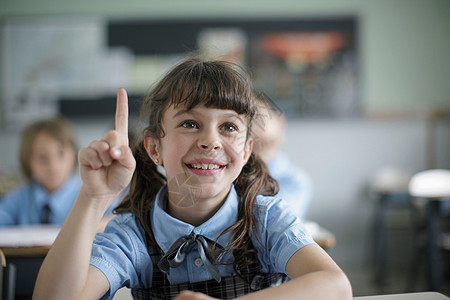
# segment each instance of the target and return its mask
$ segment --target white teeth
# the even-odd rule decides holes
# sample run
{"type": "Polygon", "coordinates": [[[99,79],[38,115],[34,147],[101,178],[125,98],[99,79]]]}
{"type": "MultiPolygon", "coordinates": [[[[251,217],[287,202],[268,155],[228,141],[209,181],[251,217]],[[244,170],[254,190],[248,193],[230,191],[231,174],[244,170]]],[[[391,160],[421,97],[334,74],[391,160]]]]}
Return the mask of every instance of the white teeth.
{"type": "Polygon", "coordinates": [[[196,163],[198,164],[193,164],[190,166],[196,169],[201,169],[205,170],[210,169],[216,169],[220,168],[220,166],[216,164],[204,164],[196,163]]]}

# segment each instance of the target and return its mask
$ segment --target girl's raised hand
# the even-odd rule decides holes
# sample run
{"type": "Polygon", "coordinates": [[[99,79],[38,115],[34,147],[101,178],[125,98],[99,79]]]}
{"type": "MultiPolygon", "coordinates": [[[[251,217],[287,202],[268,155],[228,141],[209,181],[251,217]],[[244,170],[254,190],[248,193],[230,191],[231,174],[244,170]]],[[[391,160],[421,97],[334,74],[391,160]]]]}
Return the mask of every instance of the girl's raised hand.
{"type": "Polygon", "coordinates": [[[80,172],[83,183],[83,192],[90,198],[100,198],[106,201],[111,202],[123,188],[127,186],[130,181],[135,168],[136,163],[128,144],[128,98],[125,89],[121,88],[117,93],[115,121],[115,130],[111,130],[104,135],[102,139],[91,142],[87,148],[80,150],[79,155],[80,172]]]}

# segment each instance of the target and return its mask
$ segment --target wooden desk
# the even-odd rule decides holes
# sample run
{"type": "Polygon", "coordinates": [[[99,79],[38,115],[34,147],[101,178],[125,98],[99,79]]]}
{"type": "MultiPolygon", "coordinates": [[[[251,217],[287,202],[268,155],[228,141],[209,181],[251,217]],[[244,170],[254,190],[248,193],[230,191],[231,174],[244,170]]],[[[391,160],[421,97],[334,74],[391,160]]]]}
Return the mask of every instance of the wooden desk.
{"type": "Polygon", "coordinates": [[[60,229],[60,226],[48,225],[32,225],[28,226],[14,226],[0,227],[0,246],[6,257],[42,257],[46,255],[50,247],[53,243],[60,229]]]}
{"type": "Polygon", "coordinates": [[[443,300],[450,299],[446,296],[442,294],[435,292],[423,292],[421,293],[409,293],[403,294],[383,295],[373,296],[355,297],[352,299],[363,300],[443,300]]]}
{"type": "Polygon", "coordinates": [[[50,248],[50,246],[46,246],[26,247],[1,247],[0,245],[0,249],[2,250],[6,257],[12,258],[29,257],[45,257],[45,256],[48,252],[50,248]]]}
{"type": "Polygon", "coordinates": [[[30,299],[34,288],[35,281],[41,265],[50,247],[53,243],[61,227],[49,225],[34,225],[32,226],[18,226],[0,227],[0,248],[6,256],[7,263],[15,267],[15,292],[13,291],[16,299],[30,299]]]}

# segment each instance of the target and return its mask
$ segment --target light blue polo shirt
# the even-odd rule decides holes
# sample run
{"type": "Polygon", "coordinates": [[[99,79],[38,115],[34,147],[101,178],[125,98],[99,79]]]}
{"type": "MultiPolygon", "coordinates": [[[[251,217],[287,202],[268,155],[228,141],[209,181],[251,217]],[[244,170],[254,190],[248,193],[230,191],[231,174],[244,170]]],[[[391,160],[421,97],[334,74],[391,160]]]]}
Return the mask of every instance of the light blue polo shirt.
{"type": "MultiPolygon", "coordinates": [[[[104,273],[110,284],[110,290],[103,299],[112,299],[116,291],[123,286],[130,288],[151,288],[153,264],[147,250],[144,231],[136,217],[131,214],[123,214],[115,217],[107,226],[104,233],[98,233],[94,242],[90,263],[104,273]]],[[[291,256],[303,246],[314,243],[312,238],[301,223],[299,219],[281,198],[258,196],[255,203],[255,211],[259,221],[256,232],[252,238],[253,244],[257,251],[262,267],[261,271],[269,273],[286,273],[286,265],[291,256]]],[[[203,235],[214,241],[227,228],[236,222],[239,198],[233,185],[224,204],[208,221],[196,227],[172,217],[164,211],[167,204],[167,186],[163,186],[158,193],[151,212],[151,224],[155,239],[158,244],[164,252],[181,236],[190,234],[192,232],[203,235]]],[[[209,280],[213,278],[203,264],[199,264],[199,254],[196,245],[192,245],[184,261],[179,267],[170,269],[169,281],[173,284],[209,280]]],[[[231,265],[219,265],[220,275],[224,277],[236,275],[231,265]]],[[[228,233],[218,240],[219,244],[225,247],[232,233],[228,233]]],[[[232,262],[234,259],[231,254],[223,258],[224,263],[232,262]]]]}
{"type": "Polygon", "coordinates": [[[52,224],[62,225],[70,211],[75,201],[81,187],[82,182],[78,175],[73,175],[66,181],[62,187],[52,193],[48,193],[38,182],[25,183],[5,194],[0,199],[0,226],[11,225],[22,225],[41,224],[44,206],[48,204],[51,210],[49,221],[52,224]]]}

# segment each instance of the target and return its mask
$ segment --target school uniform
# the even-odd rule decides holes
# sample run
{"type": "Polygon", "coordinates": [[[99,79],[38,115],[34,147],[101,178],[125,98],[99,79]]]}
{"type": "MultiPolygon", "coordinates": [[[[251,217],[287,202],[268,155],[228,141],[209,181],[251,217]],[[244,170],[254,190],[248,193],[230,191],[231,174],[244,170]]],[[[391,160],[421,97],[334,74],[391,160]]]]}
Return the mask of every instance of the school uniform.
{"type": "Polygon", "coordinates": [[[66,181],[62,187],[52,193],[47,192],[44,187],[38,183],[34,181],[30,183],[23,183],[16,188],[5,194],[0,198],[0,226],[11,225],[25,225],[46,223],[51,224],[62,225],[70,211],[75,201],[81,187],[82,183],[78,176],[73,175],[66,181]]]}
{"type": "MultiPolygon", "coordinates": [[[[136,217],[131,214],[124,214],[116,216],[107,226],[104,233],[97,233],[93,246],[90,264],[101,270],[107,278],[110,284],[110,289],[102,299],[112,299],[116,291],[123,286],[130,288],[136,291],[150,289],[154,281],[154,252],[160,249],[165,255],[181,237],[192,237],[213,241],[227,228],[236,222],[239,202],[239,198],[233,185],[227,198],[221,208],[209,220],[197,227],[178,220],[166,213],[168,199],[167,194],[167,186],[163,186],[157,195],[150,212],[150,219],[153,235],[158,245],[157,249],[149,249],[145,232],[136,217]]],[[[314,243],[313,238],[307,232],[297,216],[293,214],[282,199],[274,197],[257,196],[254,212],[258,214],[257,230],[252,238],[253,247],[257,250],[259,263],[259,272],[267,274],[286,273],[286,264],[293,254],[303,246],[314,243]]],[[[215,279],[205,260],[200,248],[200,242],[189,244],[184,258],[178,266],[168,268],[167,273],[163,274],[171,285],[181,285],[187,283],[201,283],[215,279]]],[[[234,261],[233,255],[229,254],[220,259],[222,264],[214,265],[220,273],[220,278],[230,278],[236,275],[232,265],[226,265],[234,261]]],[[[226,246],[231,234],[227,233],[217,240],[220,246],[226,246]]]]}

